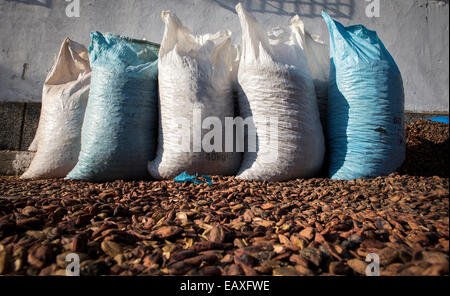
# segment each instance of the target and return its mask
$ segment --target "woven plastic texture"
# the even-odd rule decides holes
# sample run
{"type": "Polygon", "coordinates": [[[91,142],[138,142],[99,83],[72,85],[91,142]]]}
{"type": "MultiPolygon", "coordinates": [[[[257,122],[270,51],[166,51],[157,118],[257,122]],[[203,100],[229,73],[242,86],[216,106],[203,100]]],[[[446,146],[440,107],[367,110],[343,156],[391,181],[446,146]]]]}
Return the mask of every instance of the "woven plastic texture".
{"type": "Polygon", "coordinates": [[[238,79],[240,87],[239,96],[239,107],[242,118],[252,117],[253,127],[247,131],[246,138],[248,143],[237,178],[245,180],[272,181],[281,181],[316,175],[321,169],[325,152],[323,132],[319,117],[319,111],[313,83],[308,64],[306,54],[301,45],[299,31],[299,18],[292,18],[289,28],[278,28],[270,33],[266,32],[254,17],[246,12],[240,3],[236,7],[242,29],[242,51],[238,73],[238,79]],[[256,148],[252,151],[252,136],[256,134],[256,148]]]}
{"type": "Polygon", "coordinates": [[[330,162],[329,169],[329,174],[332,179],[342,179],[347,180],[385,175],[392,173],[403,163],[405,157],[404,110],[404,94],[402,78],[399,70],[395,62],[375,32],[367,29],[361,25],[345,27],[338,22],[331,19],[324,11],[322,14],[328,26],[330,34],[330,62],[331,66],[328,105],[327,136],[330,162]]]}
{"type": "Polygon", "coordinates": [[[38,128],[33,142],[35,146],[29,149],[37,151],[28,169],[21,177],[22,179],[53,178],[64,178],[73,168],[77,164],[81,143],[81,132],[84,115],[88,99],[91,74],[88,51],[83,45],[66,38],[60,48],[59,53],[44,83],[42,95],[42,105],[38,128]]]}
{"type": "Polygon", "coordinates": [[[81,150],[77,165],[66,178],[96,181],[105,181],[119,179],[139,179],[148,177],[146,163],[154,157],[157,122],[157,60],[158,46],[148,42],[110,34],[102,34],[98,32],[92,32],[89,52],[92,70],[91,90],[82,129],[81,150]]]}
{"type": "Polygon", "coordinates": [[[158,144],[155,159],[148,164],[149,171],[155,179],[170,179],[185,171],[189,174],[214,175],[234,175],[239,168],[241,160],[241,154],[232,149],[226,149],[225,122],[225,117],[235,117],[233,97],[233,54],[237,49],[231,49],[231,31],[220,31],[214,34],[193,35],[189,29],[183,25],[176,15],[169,11],[162,11],[162,18],[165,24],[165,31],[161,45],[159,61],[159,104],[160,108],[158,144]],[[208,140],[208,134],[215,130],[222,130],[222,137],[214,137],[214,141],[208,140]],[[213,147],[207,147],[211,142],[215,142],[213,147]]]}

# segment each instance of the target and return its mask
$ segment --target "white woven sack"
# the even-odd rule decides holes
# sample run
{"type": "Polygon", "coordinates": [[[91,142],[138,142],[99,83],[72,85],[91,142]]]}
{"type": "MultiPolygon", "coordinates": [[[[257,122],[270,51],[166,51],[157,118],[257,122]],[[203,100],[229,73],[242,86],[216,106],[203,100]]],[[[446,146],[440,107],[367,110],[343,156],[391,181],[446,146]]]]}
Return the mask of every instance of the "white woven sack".
{"type": "Polygon", "coordinates": [[[36,152],[37,150],[38,135],[39,129],[39,125],[36,131],[35,136],[28,149],[28,151],[36,152]]]}
{"type": "Polygon", "coordinates": [[[191,174],[224,175],[234,175],[239,168],[242,153],[230,152],[225,152],[225,143],[223,139],[220,149],[205,150],[202,144],[197,139],[205,140],[205,136],[208,132],[209,123],[204,121],[207,117],[213,117],[217,119],[222,127],[222,135],[225,135],[224,128],[224,117],[234,117],[233,90],[233,51],[231,45],[231,31],[220,31],[215,34],[209,34],[194,36],[171,11],[163,11],[162,18],[165,23],[165,30],[159,53],[158,70],[159,94],[159,132],[156,158],[148,164],[149,173],[155,178],[160,179],[172,178],[185,171],[191,174]],[[200,133],[194,126],[206,124],[200,133]],[[182,127],[184,122],[191,126],[187,129],[182,127]],[[183,137],[187,137],[189,141],[182,142],[183,137]],[[188,148],[183,144],[190,143],[188,148]]]}
{"type": "Polygon", "coordinates": [[[314,87],[305,53],[299,41],[298,30],[299,25],[295,18],[291,20],[290,28],[278,28],[269,34],[264,31],[254,17],[249,15],[239,3],[236,7],[242,27],[242,50],[238,74],[238,80],[240,85],[239,104],[240,112],[243,117],[252,116],[256,130],[257,141],[256,152],[246,151],[237,178],[247,180],[255,180],[280,181],[312,176],[320,171],[324,156],[324,139],[314,87]],[[272,124],[277,122],[276,129],[272,131],[272,124]]]}
{"type": "Polygon", "coordinates": [[[46,79],[43,88],[41,114],[34,142],[37,146],[37,151],[29,167],[21,177],[22,179],[37,178],[64,178],[76,164],[80,148],[81,129],[89,92],[91,70],[90,68],[88,52],[84,46],[76,42],[66,38],[62,44],[57,58],[46,79]]]}
{"type": "Polygon", "coordinates": [[[322,41],[318,35],[312,35],[306,30],[303,22],[300,17],[297,15],[292,18],[291,22],[297,24],[293,27],[297,32],[296,36],[301,36],[299,41],[303,48],[306,55],[311,75],[313,81],[318,102],[321,121],[322,124],[326,123],[328,96],[328,90],[330,66],[329,50],[329,46],[322,41]]]}

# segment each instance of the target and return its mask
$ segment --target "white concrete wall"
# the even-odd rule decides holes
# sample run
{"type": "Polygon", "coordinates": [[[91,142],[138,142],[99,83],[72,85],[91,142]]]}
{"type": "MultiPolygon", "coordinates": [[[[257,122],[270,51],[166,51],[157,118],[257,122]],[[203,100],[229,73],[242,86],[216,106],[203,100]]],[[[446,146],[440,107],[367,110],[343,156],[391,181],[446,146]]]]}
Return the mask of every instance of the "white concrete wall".
{"type": "MultiPolygon", "coordinates": [[[[88,46],[89,42],[89,32],[94,30],[117,33],[136,38],[141,38],[160,43],[163,32],[163,24],[160,17],[161,10],[171,10],[177,14],[184,23],[196,33],[214,32],[223,29],[231,29],[234,35],[233,40],[240,43],[240,26],[234,7],[238,0],[80,0],[80,18],[70,18],[66,16],[66,8],[69,3],[63,0],[0,0],[0,101],[40,101],[42,84],[63,39],[67,36],[88,46]],[[23,76],[24,67],[27,68],[23,76]]],[[[279,25],[286,25],[290,16],[298,14],[304,18],[308,30],[315,34],[320,34],[328,44],[328,32],[320,14],[323,9],[345,25],[362,24],[377,32],[398,63],[403,76],[406,94],[406,109],[412,111],[448,111],[449,105],[449,9],[448,0],[380,0],[380,18],[368,18],[365,13],[366,6],[373,0],[242,0],[246,9],[255,15],[268,30],[279,25]]]]}

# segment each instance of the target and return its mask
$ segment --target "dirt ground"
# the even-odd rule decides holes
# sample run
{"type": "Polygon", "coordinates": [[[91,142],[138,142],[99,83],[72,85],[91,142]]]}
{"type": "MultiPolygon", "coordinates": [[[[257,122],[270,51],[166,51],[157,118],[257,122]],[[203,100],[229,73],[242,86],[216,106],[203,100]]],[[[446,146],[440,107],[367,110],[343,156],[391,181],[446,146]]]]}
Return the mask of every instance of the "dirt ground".
{"type": "Polygon", "coordinates": [[[366,275],[366,254],[376,253],[380,261],[380,275],[448,275],[449,229],[448,125],[426,121],[415,121],[407,127],[407,159],[397,173],[367,180],[335,181],[325,178],[300,179],[287,182],[253,182],[239,181],[232,177],[212,177],[212,187],[205,184],[196,185],[171,181],[119,181],[104,183],[58,180],[23,181],[15,177],[0,177],[0,275],[66,275],[66,254],[78,253],[81,263],[80,275],[366,275]]]}

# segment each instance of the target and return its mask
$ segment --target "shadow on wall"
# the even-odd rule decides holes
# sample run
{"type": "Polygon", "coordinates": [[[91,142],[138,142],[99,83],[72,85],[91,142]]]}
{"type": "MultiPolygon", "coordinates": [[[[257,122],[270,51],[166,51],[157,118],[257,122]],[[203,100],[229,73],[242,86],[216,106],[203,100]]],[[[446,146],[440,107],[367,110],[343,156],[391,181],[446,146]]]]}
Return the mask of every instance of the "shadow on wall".
{"type": "Polygon", "coordinates": [[[26,69],[29,69],[29,64],[25,63],[22,69],[18,68],[8,67],[5,65],[0,65],[0,101],[7,101],[16,102],[40,100],[41,93],[43,81],[37,81],[33,78],[29,77],[26,69]]]}
{"type": "Polygon", "coordinates": [[[6,1],[10,2],[23,3],[21,4],[31,5],[40,6],[48,8],[52,8],[52,0],[6,0],[6,1]]]}
{"type": "Polygon", "coordinates": [[[259,13],[283,15],[292,16],[297,14],[303,17],[321,17],[321,11],[326,10],[332,18],[344,18],[351,19],[354,13],[355,0],[274,0],[210,0],[215,2],[222,7],[236,14],[235,7],[240,1],[246,10],[251,13],[255,12],[259,13]]]}

